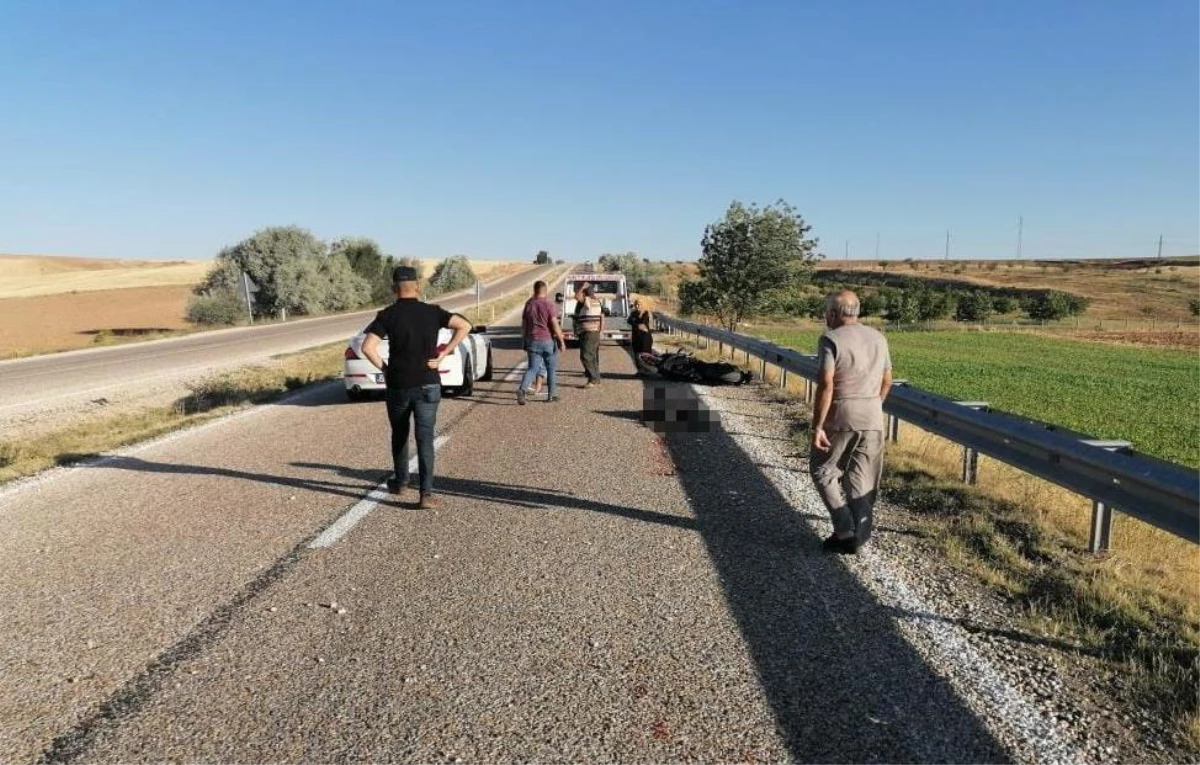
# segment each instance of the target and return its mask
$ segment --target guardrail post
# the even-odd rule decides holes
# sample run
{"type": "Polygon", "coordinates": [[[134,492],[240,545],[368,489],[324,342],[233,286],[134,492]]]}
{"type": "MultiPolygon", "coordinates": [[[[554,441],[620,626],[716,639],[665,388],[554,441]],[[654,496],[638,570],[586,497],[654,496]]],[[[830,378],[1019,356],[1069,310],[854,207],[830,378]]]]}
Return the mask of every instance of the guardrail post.
{"type": "Polygon", "coordinates": [[[813,385],[811,380],[806,378],[805,381],[805,402],[811,405],[813,397],[813,385]]]}
{"type": "Polygon", "coordinates": [[[780,388],[786,390],[788,383],[788,372],[786,368],[780,367],[780,388]]]}
{"type": "Polygon", "coordinates": [[[894,415],[887,415],[887,427],[888,439],[893,443],[898,443],[898,433],[899,419],[894,415]]]}
{"type": "Polygon", "coordinates": [[[978,477],[978,451],[971,447],[964,447],[962,480],[969,485],[976,485],[978,477]]]}
{"type": "Polygon", "coordinates": [[[1089,540],[1089,551],[1093,553],[1105,552],[1109,550],[1113,517],[1113,509],[1102,502],[1093,501],[1093,507],[1089,540]]]}
{"type": "Polygon", "coordinates": [[[766,378],[767,362],[765,358],[760,360],[760,379],[765,382],[766,378]]]}
{"type": "MultiPolygon", "coordinates": [[[[978,478],[978,451],[972,447],[964,446],[962,477],[963,482],[969,485],[976,485],[978,478]]],[[[977,410],[987,410],[989,406],[988,402],[978,401],[959,401],[955,404],[977,410]]]]}
{"type": "MultiPolygon", "coordinates": [[[[1094,499],[1089,539],[1089,551],[1093,553],[1107,552],[1110,547],[1111,532],[1114,514],[1114,508],[1094,499]]],[[[1109,451],[1128,451],[1132,446],[1131,442],[1119,440],[1084,440],[1083,443],[1105,449],[1109,451]]]]}

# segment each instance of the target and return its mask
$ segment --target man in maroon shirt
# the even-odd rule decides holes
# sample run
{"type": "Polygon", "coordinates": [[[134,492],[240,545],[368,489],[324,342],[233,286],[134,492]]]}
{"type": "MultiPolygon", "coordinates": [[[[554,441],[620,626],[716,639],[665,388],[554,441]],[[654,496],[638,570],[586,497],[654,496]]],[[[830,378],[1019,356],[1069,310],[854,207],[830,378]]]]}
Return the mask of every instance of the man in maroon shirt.
{"type": "Polygon", "coordinates": [[[517,391],[518,404],[525,405],[532,381],[541,373],[546,377],[548,386],[548,401],[558,401],[556,377],[559,350],[565,350],[565,339],[558,321],[555,303],[547,298],[547,284],[539,279],[534,286],[534,293],[524,306],[522,324],[523,343],[528,359],[528,366],[517,391]]]}

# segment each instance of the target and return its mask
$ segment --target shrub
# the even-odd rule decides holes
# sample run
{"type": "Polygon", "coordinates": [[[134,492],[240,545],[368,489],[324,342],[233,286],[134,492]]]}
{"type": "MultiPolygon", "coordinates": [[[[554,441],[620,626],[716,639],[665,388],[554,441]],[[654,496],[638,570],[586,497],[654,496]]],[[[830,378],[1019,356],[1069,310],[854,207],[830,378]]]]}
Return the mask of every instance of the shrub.
{"type": "Polygon", "coordinates": [[[196,295],[191,298],[188,305],[186,315],[187,320],[196,324],[217,326],[238,324],[247,315],[245,303],[234,292],[222,290],[209,295],[196,295]]]}
{"type": "Polygon", "coordinates": [[[1007,314],[1012,312],[1015,308],[1015,301],[1011,296],[1004,294],[997,294],[992,297],[992,308],[995,313],[1000,314],[1007,314]]]}
{"type": "Polygon", "coordinates": [[[993,309],[993,302],[987,292],[980,290],[976,290],[960,297],[956,306],[954,316],[957,321],[966,322],[982,322],[990,315],[993,309]]]}
{"type": "Polygon", "coordinates": [[[470,288],[476,283],[477,278],[466,256],[460,255],[446,258],[437,266],[429,280],[427,293],[431,296],[441,295],[470,288]]]}
{"type": "Polygon", "coordinates": [[[1071,315],[1071,306],[1067,294],[1056,291],[1048,291],[1041,295],[1035,296],[1028,301],[1026,311],[1031,319],[1047,321],[1059,320],[1071,315]]]}

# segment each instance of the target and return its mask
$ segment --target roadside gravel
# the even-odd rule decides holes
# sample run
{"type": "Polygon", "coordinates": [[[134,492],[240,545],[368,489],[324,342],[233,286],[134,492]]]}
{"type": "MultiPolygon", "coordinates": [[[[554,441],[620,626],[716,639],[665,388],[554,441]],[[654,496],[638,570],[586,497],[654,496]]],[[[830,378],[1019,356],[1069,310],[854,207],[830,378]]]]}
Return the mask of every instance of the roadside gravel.
{"type": "MultiPolygon", "coordinates": [[[[944,678],[1015,760],[1026,762],[1156,762],[1197,761],[1197,754],[1172,748],[1170,737],[1142,713],[1122,701],[1118,683],[1097,662],[1069,643],[1041,638],[1014,627],[1018,617],[1011,605],[951,568],[904,509],[880,503],[875,539],[856,556],[837,558],[838,562],[870,591],[880,608],[935,672],[944,678]]],[[[807,472],[807,462],[791,440],[788,423],[807,419],[803,405],[793,400],[782,403],[773,389],[754,386],[737,389],[696,389],[701,398],[722,415],[725,427],[792,504],[815,537],[824,538],[832,529],[807,472]]]]}

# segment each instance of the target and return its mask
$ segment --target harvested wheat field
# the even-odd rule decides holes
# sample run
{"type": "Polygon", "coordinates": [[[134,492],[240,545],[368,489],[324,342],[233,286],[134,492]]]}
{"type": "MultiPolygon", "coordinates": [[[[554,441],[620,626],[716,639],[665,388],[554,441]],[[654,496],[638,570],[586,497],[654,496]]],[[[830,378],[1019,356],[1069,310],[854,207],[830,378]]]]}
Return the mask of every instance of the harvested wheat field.
{"type": "Polygon", "coordinates": [[[202,282],[212,265],[212,261],[151,261],[113,260],[71,257],[12,255],[0,255],[0,298],[20,298],[76,292],[112,290],[140,287],[190,286],[202,282]]]}

